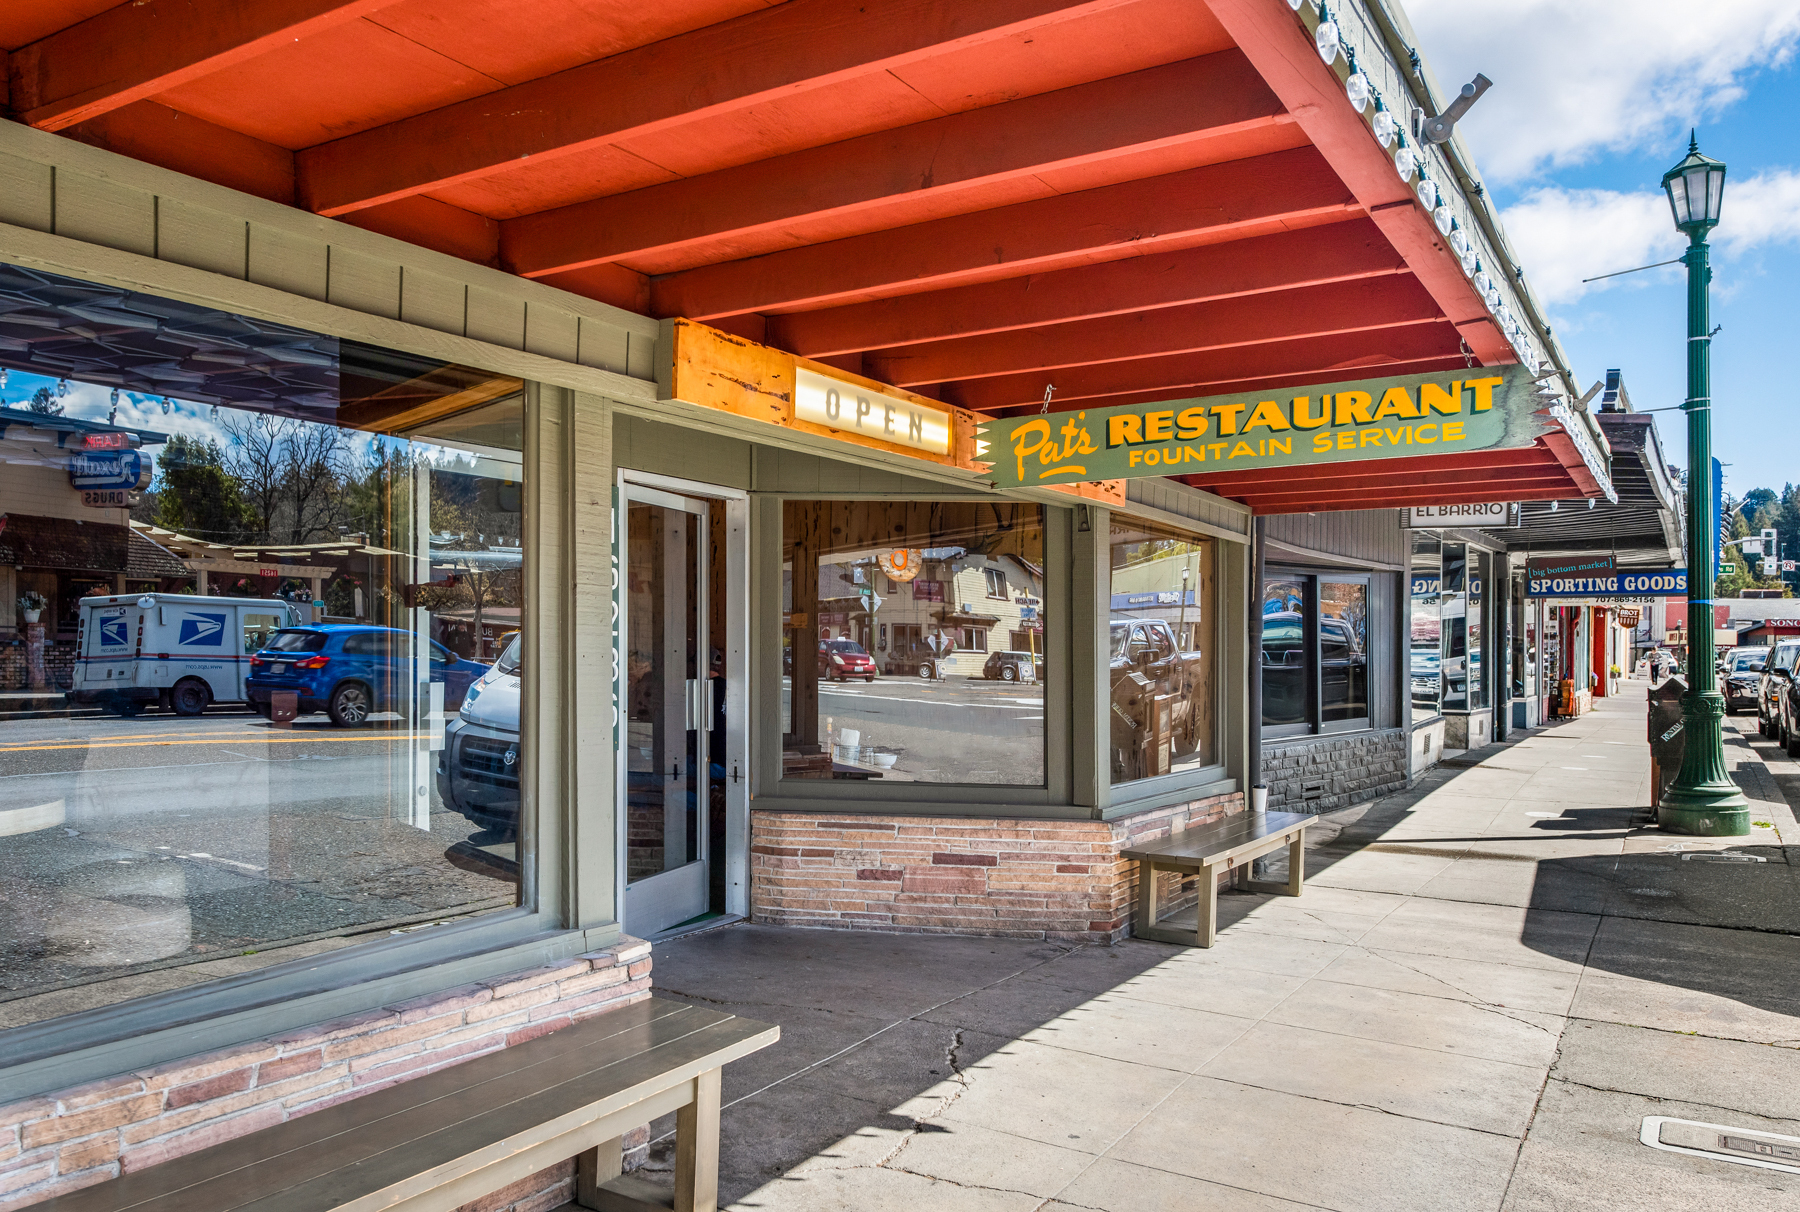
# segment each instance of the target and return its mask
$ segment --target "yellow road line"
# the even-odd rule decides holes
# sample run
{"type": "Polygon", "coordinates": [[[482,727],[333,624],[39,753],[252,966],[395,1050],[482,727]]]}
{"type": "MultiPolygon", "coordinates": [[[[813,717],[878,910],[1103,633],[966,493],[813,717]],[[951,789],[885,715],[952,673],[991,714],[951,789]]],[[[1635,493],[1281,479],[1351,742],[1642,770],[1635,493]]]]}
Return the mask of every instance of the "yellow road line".
{"type": "Polygon", "coordinates": [[[175,740],[152,742],[118,742],[0,746],[0,753],[79,749],[95,749],[240,744],[247,745],[259,743],[317,743],[371,741],[407,741],[427,738],[425,734],[403,735],[377,735],[357,736],[268,735],[216,740],[175,740]]]}

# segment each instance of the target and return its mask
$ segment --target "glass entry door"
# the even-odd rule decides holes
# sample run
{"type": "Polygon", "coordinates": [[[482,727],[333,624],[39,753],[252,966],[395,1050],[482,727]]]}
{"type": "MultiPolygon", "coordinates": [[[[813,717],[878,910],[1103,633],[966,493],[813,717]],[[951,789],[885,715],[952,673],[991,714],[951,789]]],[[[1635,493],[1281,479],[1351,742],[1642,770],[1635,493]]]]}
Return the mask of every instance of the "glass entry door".
{"type": "Polygon", "coordinates": [[[623,486],[624,554],[620,600],[624,695],[620,735],[625,817],[622,845],[625,885],[624,928],[642,938],[707,913],[709,888],[709,746],[718,690],[709,662],[709,502],[630,484],[623,486]]]}

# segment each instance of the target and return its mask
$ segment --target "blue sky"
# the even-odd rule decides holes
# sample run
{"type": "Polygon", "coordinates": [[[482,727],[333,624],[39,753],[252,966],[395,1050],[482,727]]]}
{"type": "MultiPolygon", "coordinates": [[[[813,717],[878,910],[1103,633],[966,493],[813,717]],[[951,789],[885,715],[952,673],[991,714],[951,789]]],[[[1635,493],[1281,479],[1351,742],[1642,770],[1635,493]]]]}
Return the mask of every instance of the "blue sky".
{"type": "MultiPolygon", "coordinates": [[[[1659,184],[1661,174],[1685,155],[1689,126],[1698,126],[1701,149],[1729,165],[1722,221],[1714,236],[1713,323],[1724,327],[1713,344],[1715,453],[1727,466],[1729,493],[1800,481],[1800,394],[1783,388],[1793,359],[1795,313],[1800,307],[1800,144],[1791,116],[1800,109],[1800,4],[1793,0],[1712,0],[1703,6],[1648,0],[1629,5],[1593,0],[1406,0],[1405,6],[1440,85],[1451,93],[1479,70],[1496,82],[1460,128],[1502,212],[1502,220],[1583,386],[1620,367],[1636,409],[1675,406],[1685,397],[1685,271],[1679,266],[1583,286],[1581,279],[1679,256],[1686,241],[1674,231],[1659,184]]],[[[1665,451],[1676,465],[1687,464],[1684,415],[1658,414],[1665,451]]]]}

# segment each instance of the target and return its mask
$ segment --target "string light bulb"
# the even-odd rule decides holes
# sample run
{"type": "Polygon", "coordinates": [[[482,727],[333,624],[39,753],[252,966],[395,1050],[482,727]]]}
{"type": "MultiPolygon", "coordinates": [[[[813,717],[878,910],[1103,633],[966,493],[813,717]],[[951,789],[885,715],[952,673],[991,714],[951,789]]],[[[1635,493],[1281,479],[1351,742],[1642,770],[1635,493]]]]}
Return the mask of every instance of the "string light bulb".
{"type": "Polygon", "coordinates": [[[1454,216],[1447,202],[1440,202],[1434,209],[1432,213],[1433,220],[1441,233],[1447,235],[1451,232],[1455,222],[1454,216]]]}
{"type": "Polygon", "coordinates": [[[1358,69],[1348,77],[1345,84],[1347,96],[1354,108],[1360,113],[1364,112],[1368,109],[1372,96],[1372,88],[1368,76],[1358,69]]]}
{"type": "Polygon", "coordinates": [[[1419,166],[1418,154],[1403,142],[1395,154],[1394,162],[1396,170],[1403,180],[1410,179],[1419,166]]]}
{"type": "Polygon", "coordinates": [[[1399,123],[1389,111],[1379,109],[1372,121],[1373,132],[1378,142],[1384,149],[1392,147],[1399,133],[1399,123]]]}
{"type": "Polygon", "coordinates": [[[1325,11],[1322,7],[1320,11],[1322,19],[1315,32],[1315,46],[1324,62],[1329,65],[1333,63],[1342,51],[1342,41],[1340,29],[1336,21],[1327,16],[1325,11]]]}
{"type": "Polygon", "coordinates": [[[55,395],[60,398],[67,396],[68,386],[68,381],[66,377],[58,380],[55,395]]]}

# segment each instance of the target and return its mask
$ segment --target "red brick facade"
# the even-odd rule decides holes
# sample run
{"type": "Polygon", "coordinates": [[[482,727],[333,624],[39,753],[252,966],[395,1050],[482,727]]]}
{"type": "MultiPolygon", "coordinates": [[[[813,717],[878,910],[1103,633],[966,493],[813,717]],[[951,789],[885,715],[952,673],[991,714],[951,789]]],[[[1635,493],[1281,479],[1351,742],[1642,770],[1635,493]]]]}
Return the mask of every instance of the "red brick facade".
{"type": "MultiPolygon", "coordinates": [[[[1135,886],[1135,864],[1118,857],[1122,847],[1168,835],[1172,829],[1215,820],[1242,808],[1242,795],[1234,792],[1107,821],[752,812],[751,895],[754,920],[783,925],[1111,942],[1128,936],[1135,886]]],[[[1176,887],[1177,876],[1165,874],[1168,909],[1180,908],[1194,894],[1176,887]]]]}
{"type": "MultiPolygon", "coordinates": [[[[80,1085],[0,1108],[0,1212],[18,1208],[213,1145],[541,1035],[606,1010],[650,997],[650,944],[627,938],[616,947],[173,1062],[80,1085]]],[[[528,1177],[468,1207],[469,1212],[539,1212],[572,1199],[573,1160],[528,1177]]],[[[645,1129],[625,1143],[641,1153],[648,1149],[645,1129]]]]}

